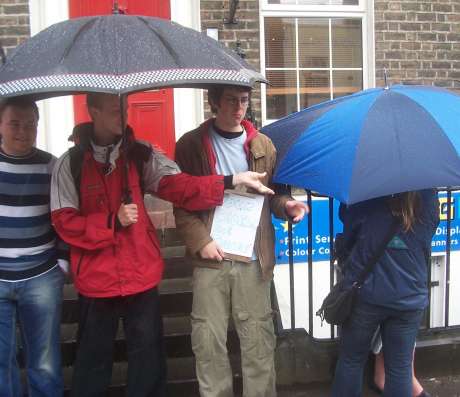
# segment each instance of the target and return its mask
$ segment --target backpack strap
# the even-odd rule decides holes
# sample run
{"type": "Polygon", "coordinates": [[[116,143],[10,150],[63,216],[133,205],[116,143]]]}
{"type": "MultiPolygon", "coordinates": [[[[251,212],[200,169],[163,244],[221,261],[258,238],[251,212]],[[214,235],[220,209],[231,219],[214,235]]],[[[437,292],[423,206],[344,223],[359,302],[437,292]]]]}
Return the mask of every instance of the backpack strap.
{"type": "Polygon", "coordinates": [[[146,193],[145,192],[143,173],[145,163],[147,163],[151,155],[152,151],[151,147],[141,143],[135,140],[128,150],[128,159],[134,162],[139,176],[139,182],[142,194],[146,193]]]}
{"type": "Polygon", "coordinates": [[[71,174],[73,178],[76,190],[80,194],[81,175],[81,171],[83,162],[84,152],[79,145],[75,145],[68,150],[70,161],[70,168],[71,174]]]}
{"type": "MultiPolygon", "coordinates": [[[[128,150],[128,158],[134,162],[139,176],[139,180],[142,193],[145,193],[144,187],[143,174],[144,164],[149,160],[151,153],[151,148],[139,142],[134,141],[128,150]]],[[[77,192],[80,192],[81,177],[81,173],[84,155],[84,149],[79,145],[75,145],[68,150],[70,161],[70,168],[77,192]]]]}

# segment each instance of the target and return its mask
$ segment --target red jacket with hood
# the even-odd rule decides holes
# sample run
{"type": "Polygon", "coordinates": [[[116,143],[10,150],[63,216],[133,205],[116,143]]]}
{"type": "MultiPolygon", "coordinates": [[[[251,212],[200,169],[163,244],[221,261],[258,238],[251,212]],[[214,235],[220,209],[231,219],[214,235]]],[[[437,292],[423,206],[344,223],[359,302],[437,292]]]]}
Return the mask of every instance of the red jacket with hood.
{"type": "MultiPolygon", "coordinates": [[[[129,165],[128,183],[132,194],[132,202],[138,205],[138,222],[127,227],[116,227],[116,215],[122,201],[122,178],[125,156],[121,148],[115,162],[115,166],[109,174],[104,173],[105,164],[97,161],[88,141],[84,147],[84,156],[81,171],[80,189],[77,191],[70,169],[69,153],[65,153],[59,160],[54,170],[52,181],[52,221],[58,233],[71,247],[71,268],[76,288],[82,295],[90,297],[111,297],[135,294],[156,286],[161,280],[164,266],[156,233],[144,206],[143,194],[140,187],[140,178],[133,160],[128,157],[129,165]]],[[[150,147],[150,155],[144,166],[143,175],[143,185],[147,193],[153,193],[160,198],[170,201],[176,206],[193,211],[211,208],[222,204],[224,187],[223,177],[215,175],[197,178],[181,172],[173,162],[150,147]]],[[[92,130],[92,125],[86,124],[79,128],[92,130]]],[[[128,139],[134,139],[131,134],[128,139]]]]}

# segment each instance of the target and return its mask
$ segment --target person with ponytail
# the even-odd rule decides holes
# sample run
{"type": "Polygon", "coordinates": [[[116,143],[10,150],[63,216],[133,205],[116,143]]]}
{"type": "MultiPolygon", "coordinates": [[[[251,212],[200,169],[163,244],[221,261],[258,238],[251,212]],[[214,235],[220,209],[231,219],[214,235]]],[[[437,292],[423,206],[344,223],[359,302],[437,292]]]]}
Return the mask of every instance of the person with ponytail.
{"type": "Polygon", "coordinates": [[[344,238],[350,249],[344,268],[344,279],[351,285],[357,279],[367,263],[376,253],[390,230],[395,230],[394,235],[358,292],[352,313],[341,329],[339,358],[337,363],[331,396],[336,397],[361,397],[363,378],[363,369],[367,360],[373,336],[379,326],[381,331],[385,364],[385,383],[383,393],[383,397],[412,397],[412,362],[414,345],[425,307],[428,305],[428,270],[431,254],[431,240],[439,221],[439,204],[435,190],[424,190],[415,192],[406,192],[374,199],[348,206],[341,205],[340,216],[344,226],[344,238]]]}

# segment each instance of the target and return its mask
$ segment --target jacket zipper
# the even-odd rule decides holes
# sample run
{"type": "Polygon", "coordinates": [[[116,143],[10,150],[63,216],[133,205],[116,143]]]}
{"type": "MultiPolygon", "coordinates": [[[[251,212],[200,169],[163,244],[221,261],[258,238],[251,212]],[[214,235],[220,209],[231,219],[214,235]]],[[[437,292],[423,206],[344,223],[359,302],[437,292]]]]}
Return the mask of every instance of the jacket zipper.
{"type": "Polygon", "coordinates": [[[82,253],[80,257],[79,261],[77,265],[77,270],[76,275],[78,276],[80,272],[80,269],[81,265],[84,255],[84,253],[82,253]]]}

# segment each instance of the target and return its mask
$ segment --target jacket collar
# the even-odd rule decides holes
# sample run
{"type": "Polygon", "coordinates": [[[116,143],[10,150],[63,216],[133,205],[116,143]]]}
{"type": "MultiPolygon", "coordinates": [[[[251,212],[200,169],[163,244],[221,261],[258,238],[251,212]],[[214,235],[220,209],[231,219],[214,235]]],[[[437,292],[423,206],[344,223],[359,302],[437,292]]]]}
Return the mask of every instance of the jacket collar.
{"type": "MultiPolygon", "coordinates": [[[[256,140],[260,133],[249,120],[243,120],[241,123],[247,135],[244,144],[244,149],[248,159],[250,152],[256,159],[265,156],[265,149],[258,138],[256,140]]],[[[216,174],[216,156],[212,146],[209,134],[211,127],[214,122],[215,118],[210,118],[201,124],[198,128],[205,153],[206,153],[212,174],[216,174]]]]}
{"type": "Polygon", "coordinates": [[[86,122],[76,125],[73,129],[72,133],[68,140],[74,141],[75,145],[79,146],[82,151],[88,153],[88,156],[92,156],[99,163],[105,164],[106,174],[111,173],[116,167],[116,160],[122,155],[123,151],[127,151],[129,157],[129,148],[133,146],[131,145],[135,140],[133,131],[131,127],[127,126],[125,134],[118,142],[108,146],[100,146],[94,143],[92,139],[94,132],[94,126],[92,122],[86,122]],[[127,140],[127,144],[123,144],[123,140],[127,140]]]}

